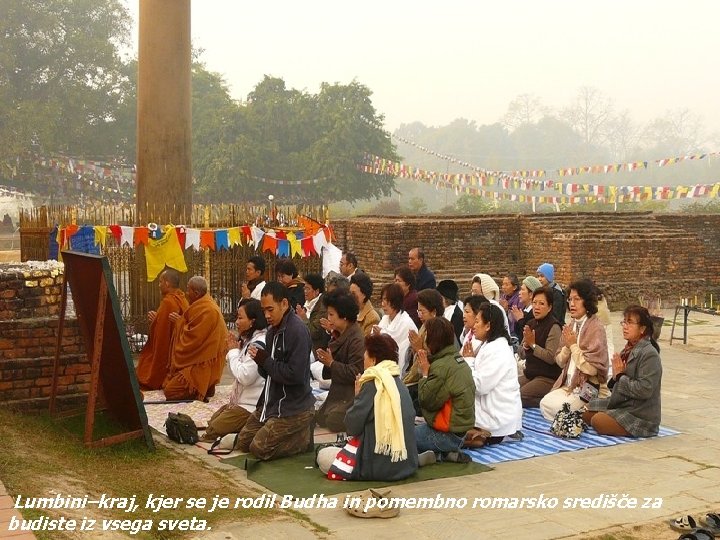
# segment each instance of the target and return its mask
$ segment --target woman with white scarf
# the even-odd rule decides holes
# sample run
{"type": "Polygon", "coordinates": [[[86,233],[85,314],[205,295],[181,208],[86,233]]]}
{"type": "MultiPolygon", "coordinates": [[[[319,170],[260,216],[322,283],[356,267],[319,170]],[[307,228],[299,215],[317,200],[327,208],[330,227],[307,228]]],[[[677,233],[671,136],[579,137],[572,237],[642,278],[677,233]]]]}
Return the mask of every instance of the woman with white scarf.
{"type": "Polygon", "coordinates": [[[374,334],[365,338],[364,373],[358,376],[355,389],[355,401],[345,415],[345,425],[352,442],[343,449],[346,458],[340,460],[338,454],[341,449],[337,447],[322,448],[317,455],[317,462],[321,471],[333,479],[384,481],[394,481],[406,478],[414,474],[418,467],[418,458],[414,425],[415,413],[410,396],[399,376],[397,343],[387,334],[374,334]],[[353,451],[346,452],[354,440],[353,451]]]}

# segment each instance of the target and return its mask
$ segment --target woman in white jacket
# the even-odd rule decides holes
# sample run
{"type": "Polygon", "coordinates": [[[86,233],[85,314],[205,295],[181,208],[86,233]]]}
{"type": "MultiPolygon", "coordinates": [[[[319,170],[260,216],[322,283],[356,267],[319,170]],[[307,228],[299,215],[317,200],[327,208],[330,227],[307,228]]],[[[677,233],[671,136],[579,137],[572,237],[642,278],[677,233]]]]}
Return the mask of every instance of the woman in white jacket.
{"type": "Polygon", "coordinates": [[[202,440],[212,441],[229,433],[239,433],[256,407],[264,386],[265,379],[259,375],[257,365],[247,352],[251,344],[258,348],[265,348],[265,342],[267,322],[259,301],[255,299],[242,299],[237,312],[236,327],[239,334],[239,341],[232,333],[228,334],[228,351],[226,360],[235,379],[231,391],[229,402],[218,409],[210,419],[202,440]]]}
{"type": "Polygon", "coordinates": [[[465,447],[475,448],[488,444],[502,442],[506,436],[520,437],[517,433],[522,429],[522,406],[518,381],[516,363],[504,322],[502,308],[490,303],[483,303],[480,307],[473,330],[475,336],[482,344],[475,358],[465,358],[470,365],[475,383],[475,428],[466,434],[465,447]]]}
{"type": "Polygon", "coordinates": [[[382,318],[377,326],[373,327],[373,333],[384,333],[389,335],[394,339],[398,346],[398,353],[400,374],[401,378],[408,367],[407,356],[407,352],[410,344],[409,339],[410,331],[417,332],[417,327],[408,314],[402,309],[404,294],[400,285],[393,283],[384,286],[381,293],[381,306],[385,314],[382,318]]]}

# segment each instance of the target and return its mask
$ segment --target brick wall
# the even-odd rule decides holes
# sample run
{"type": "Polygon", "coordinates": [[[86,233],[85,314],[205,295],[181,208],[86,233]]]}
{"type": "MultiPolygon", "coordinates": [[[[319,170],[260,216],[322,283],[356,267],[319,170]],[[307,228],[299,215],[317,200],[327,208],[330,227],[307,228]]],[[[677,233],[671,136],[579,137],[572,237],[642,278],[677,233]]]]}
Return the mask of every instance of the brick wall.
{"type": "MultiPolygon", "coordinates": [[[[0,402],[26,409],[47,408],[51,391],[53,368],[58,332],[61,288],[63,277],[58,268],[36,269],[25,266],[18,268],[8,265],[0,265],[0,402]]],[[[83,401],[88,390],[90,377],[90,366],[86,358],[77,319],[67,318],[64,325],[58,380],[58,406],[75,406],[83,401]]]]}
{"type": "Polygon", "coordinates": [[[551,261],[556,269],[556,281],[565,285],[580,277],[591,277],[604,289],[613,308],[621,308],[643,296],[647,299],[661,297],[666,305],[677,303],[680,297],[708,296],[711,291],[717,299],[720,286],[720,216],[657,215],[648,213],[594,213],[578,214],[499,215],[460,217],[388,217],[370,216],[332,222],[339,248],[356,253],[360,266],[377,282],[375,299],[381,285],[391,280],[395,266],[406,263],[407,253],[412,246],[424,247],[428,264],[438,279],[456,279],[462,295],[468,291],[472,275],[477,272],[487,272],[499,282],[504,274],[512,272],[521,277],[532,274],[542,262],[551,261]]]}
{"type": "Polygon", "coordinates": [[[60,310],[61,288],[63,281],[63,277],[57,267],[38,269],[27,266],[19,266],[7,264],[0,264],[0,320],[8,320],[38,317],[57,316],[60,310]]]}
{"type": "Polygon", "coordinates": [[[521,264],[519,244],[519,221],[516,215],[497,216],[416,218],[404,216],[395,218],[372,217],[333,221],[338,247],[354,252],[358,258],[360,267],[370,275],[379,285],[392,280],[394,268],[407,262],[408,250],[418,246],[424,249],[428,266],[435,272],[438,279],[456,279],[462,293],[469,291],[472,275],[481,271],[497,277],[505,272],[511,272],[521,264]]]}

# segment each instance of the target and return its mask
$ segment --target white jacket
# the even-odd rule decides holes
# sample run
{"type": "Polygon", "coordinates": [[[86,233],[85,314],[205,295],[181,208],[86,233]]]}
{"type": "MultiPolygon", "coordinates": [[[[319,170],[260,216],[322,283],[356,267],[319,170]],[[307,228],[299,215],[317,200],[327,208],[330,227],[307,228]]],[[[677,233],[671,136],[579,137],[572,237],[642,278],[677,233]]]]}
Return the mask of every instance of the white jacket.
{"type": "Polygon", "coordinates": [[[512,349],[504,337],[500,337],[491,342],[483,343],[476,358],[465,358],[471,368],[476,389],[475,396],[475,426],[490,431],[492,436],[504,436],[513,434],[522,428],[522,408],[516,363],[512,349]]]}
{"type": "Polygon", "coordinates": [[[256,330],[240,349],[236,348],[229,350],[226,356],[230,369],[235,379],[232,388],[229,402],[230,406],[239,406],[251,412],[255,411],[260,396],[264,387],[265,379],[259,375],[257,365],[247,353],[249,345],[255,342],[265,343],[266,329],[256,330]]]}
{"type": "Polygon", "coordinates": [[[401,374],[403,374],[407,368],[406,356],[409,345],[409,331],[412,330],[418,331],[417,327],[408,314],[404,311],[399,311],[391,322],[388,315],[384,315],[378,325],[381,329],[383,333],[390,335],[398,345],[398,362],[401,374]]]}

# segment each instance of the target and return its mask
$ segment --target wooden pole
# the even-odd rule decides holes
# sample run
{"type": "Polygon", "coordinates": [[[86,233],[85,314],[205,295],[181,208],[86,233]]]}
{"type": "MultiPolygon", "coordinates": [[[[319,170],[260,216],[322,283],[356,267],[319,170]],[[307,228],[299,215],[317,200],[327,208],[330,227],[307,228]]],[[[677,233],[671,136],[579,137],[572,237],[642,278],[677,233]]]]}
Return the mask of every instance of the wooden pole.
{"type": "Polygon", "coordinates": [[[137,193],[138,223],[146,223],[151,220],[147,213],[151,207],[158,213],[151,219],[160,223],[180,223],[181,210],[192,205],[191,159],[191,79],[190,0],[141,0],[139,4],[139,29],[137,111],[137,193]]]}

